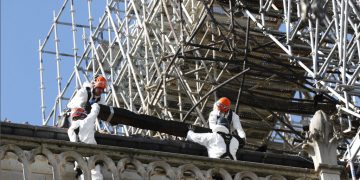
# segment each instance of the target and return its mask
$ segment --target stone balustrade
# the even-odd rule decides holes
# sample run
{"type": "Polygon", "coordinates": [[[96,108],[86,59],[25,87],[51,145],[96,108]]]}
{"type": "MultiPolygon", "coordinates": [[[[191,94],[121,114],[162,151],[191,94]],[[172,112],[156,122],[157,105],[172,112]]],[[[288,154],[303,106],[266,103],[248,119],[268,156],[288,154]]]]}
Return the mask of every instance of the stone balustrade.
{"type": "Polygon", "coordinates": [[[214,174],[221,175],[224,180],[235,179],[269,180],[298,179],[318,179],[318,175],[312,169],[257,163],[251,162],[214,159],[205,157],[164,152],[102,145],[91,145],[71,142],[60,140],[52,140],[46,139],[2,134],[1,139],[0,157],[1,161],[1,172],[0,179],[53,179],[58,180],[71,179],[75,179],[75,174],[73,162],[77,161],[84,174],[85,179],[90,179],[90,169],[94,168],[96,163],[102,164],[102,172],[105,179],[211,179],[214,174]],[[87,161],[82,157],[89,157],[87,161]]]}

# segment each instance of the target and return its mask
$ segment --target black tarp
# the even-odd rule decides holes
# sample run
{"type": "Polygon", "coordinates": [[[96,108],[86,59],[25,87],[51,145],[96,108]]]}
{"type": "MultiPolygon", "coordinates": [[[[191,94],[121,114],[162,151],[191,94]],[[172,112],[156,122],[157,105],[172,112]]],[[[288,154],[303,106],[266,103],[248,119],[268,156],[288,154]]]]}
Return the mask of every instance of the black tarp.
{"type": "MultiPolygon", "coordinates": [[[[128,110],[104,105],[100,105],[100,112],[98,116],[101,120],[108,121],[112,125],[116,125],[121,124],[149,130],[157,131],[171,135],[182,137],[186,137],[188,130],[190,124],[182,122],[177,121],[165,120],[152,116],[141,114],[137,114],[128,110]],[[113,108],[113,114],[111,117],[111,109],[109,108],[113,108]]],[[[212,132],[211,129],[197,126],[193,126],[194,128],[194,132],[201,133],[212,132]]]]}

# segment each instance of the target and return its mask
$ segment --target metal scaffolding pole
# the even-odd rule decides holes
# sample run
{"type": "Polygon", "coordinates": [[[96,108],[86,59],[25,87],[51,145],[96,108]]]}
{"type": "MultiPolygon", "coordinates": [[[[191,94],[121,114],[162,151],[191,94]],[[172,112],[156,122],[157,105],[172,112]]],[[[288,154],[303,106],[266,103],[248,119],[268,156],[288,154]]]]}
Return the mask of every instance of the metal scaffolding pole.
{"type": "Polygon", "coordinates": [[[39,40],[39,63],[40,81],[40,87],[41,103],[41,113],[42,121],[42,125],[45,125],[45,108],[44,93],[45,88],[44,83],[44,72],[43,61],[43,57],[41,49],[41,40],[39,40]]]}
{"type": "MultiPolygon", "coordinates": [[[[295,151],[300,144],[289,144],[291,138],[297,138],[299,130],[296,119],[290,116],[310,117],[319,107],[326,111],[348,117],[341,125],[351,130],[351,121],[357,121],[360,117],[358,97],[360,90],[359,76],[360,72],[360,36],[359,29],[360,13],[355,3],[350,0],[337,0],[325,1],[317,7],[307,6],[308,13],[303,14],[301,2],[285,0],[278,1],[270,0],[251,1],[159,0],[124,1],[110,0],[95,3],[91,0],[65,1],[54,18],[49,32],[39,47],[41,109],[43,125],[48,125],[49,119],[54,119],[53,124],[57,124],[58,116],[61,112],[63,105],[71,99],[83,80],[88,80],[97,74],[103,74],[109,81],[106,96],[107,105],[125,108],[139,114],[151,115],[171,121],[182,121],[208,127],[207,115],[213,108],[213,104],[219,96],[228,96],[235,104],[236,109],[248,133],[249,143],[256,144],[266,140],[274,149],[281,146],[281,150],[295,151]],[[47,71],[57,72],[57,95],[54,102],[45,102],[48,84],[44,80],[47,71]],[[246,61],[246,80],[233,80],[245,69],[242,62],[246,61]],[[282,128],[283,133],[271,133],[269,126],[282,128]],[[260,123],[265,119],[281,113],[276,120],[260,123]],[[72,43],[58,43],[59,38],[66,40],[71,39],[72,43]],[[56,59],[56,67],[50,67],[48,61],[56,59]],[[74,63],[71,68],[63,62],[72,59],[74,63]],[[315,95],[324,94],[324,99],[315,100],[315,95]],[[82,31],[82,41],[78,39],[77,31],[82,31]],[[47,41],[53,34],[54,42],[47,41]],[[53,108],[47,113],[45,106],[53,108]],[[314,8],[326,8],[324,12],[314,8]],[[70,77],[67,81],[61,77],[70,77]],[[71,72],[62,71],[69,68],[71,72]],[[286,125],[279,125],[278,121],[286,125]],[[305,95],[298,96],[299,92],[305,95]]],[[[132,127],[123,126],[123,132],[113,131],[119,135],[140,134],[165,138],[168,135],[132,127]]],[[[105,126],[109,131],[113,127],[105,126]]]]}

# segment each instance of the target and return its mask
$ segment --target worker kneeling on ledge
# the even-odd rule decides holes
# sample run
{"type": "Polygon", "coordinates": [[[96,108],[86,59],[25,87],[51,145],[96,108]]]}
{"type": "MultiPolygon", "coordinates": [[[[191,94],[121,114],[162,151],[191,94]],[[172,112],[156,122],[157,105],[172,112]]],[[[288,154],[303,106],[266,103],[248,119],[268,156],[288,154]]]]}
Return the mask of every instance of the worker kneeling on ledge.
{"type": "Polygon", "coordinates": [[[213,133],[195,133],[193,130],[194,127],[191,125],[189,126],[189,130],[187,134],[187,140],[197,143],[206,147],[208,152],[208,156],[212,158],[219,158],[237,160],[236,153],[238,149],[244,146],[245,141],[237,135],[230,135],[229,128],[230,124],[226,118],[219,118],[216,122],[212,129],[213,133]]]}
{"type": "Polygon", "coordinates": [[[227,119],[229,132],[230,134],[237,135],[241,138],[245,140],[246,139],[246,135],[241,125],[240,118],[237,114],[230,109],[231,105],[231,100],[226,97],[222,97],[214,103],[214,107],[212,111],[210,112],[208,122],[209,122],[209,126],[213,131],[214,127],[216,126],[216,122],[221,118],[225,118],[227,119]]]}

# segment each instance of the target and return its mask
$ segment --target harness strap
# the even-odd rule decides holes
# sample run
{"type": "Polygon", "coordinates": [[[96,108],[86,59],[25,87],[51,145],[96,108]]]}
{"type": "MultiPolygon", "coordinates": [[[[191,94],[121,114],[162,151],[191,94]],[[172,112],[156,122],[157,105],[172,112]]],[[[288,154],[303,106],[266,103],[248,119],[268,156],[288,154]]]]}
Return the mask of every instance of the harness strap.
{"type": "Polygon", "coordinates": [[[231,125],[232,121],[232,114],[233,114],[231,109],[230,109],[226,118],[227,118],[229,125],[231,125]]]}
{"type": "Polygon", "coordinates": [[[86,87],[88,97],[87,100],[89,101],[91,97],[91,88],[90,87],[86,87]]]}
{"type": "Polygon", "coordinates": [[[232,160],[234,160],[234,157],[231,155],[230,150],[230,144],[232,137],[232,135],[221,132],[216,132],[220,135],[221,135],[224,140],[224,141],[226,145],[226,152],[222,155],[219,157],[222,158],[228,157],[232,160]]]}
{"type": "Polygon", "coordinates": [[[238,140],[239,144],[239,149],[243,147],[245,144],[245,140],[237,135],[231,135],[238,140]]]}
{"type": "Polygon", "coordinates": [[[92,94],[91,89],[90,87],[86,87],[88,97],[87,100],[85,107],[85,111],[89,114],[91,110],[91,105],[94,103],[96,103],[100,101],[100,97],[96,98],[95,97],[95,101],[91,103],[92,102],[90,102],[92,98],[92,94]]]}

